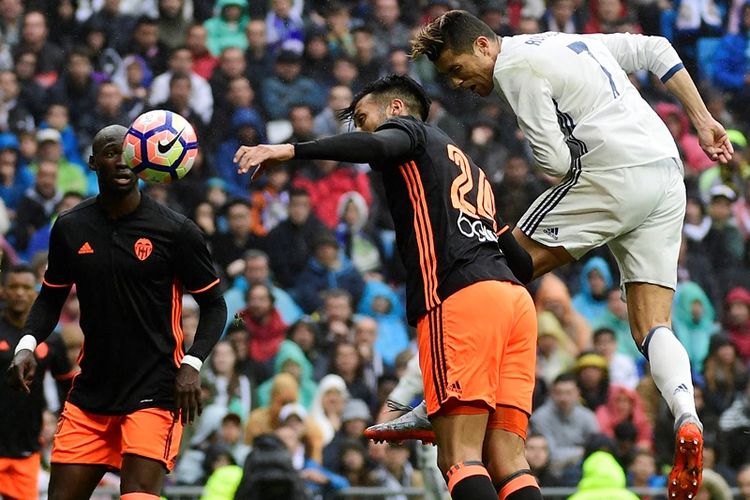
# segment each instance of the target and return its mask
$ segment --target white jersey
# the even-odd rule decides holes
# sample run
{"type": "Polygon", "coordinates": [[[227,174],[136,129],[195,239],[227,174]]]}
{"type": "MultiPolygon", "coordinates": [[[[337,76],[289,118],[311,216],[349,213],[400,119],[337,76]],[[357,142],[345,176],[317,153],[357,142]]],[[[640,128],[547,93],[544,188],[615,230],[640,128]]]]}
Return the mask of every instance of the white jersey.
{"type": "Polygon", "coordinates": [[[667,127],[631,83],[627,74],[646,68],[665,81],[683,67],[678,55],[666,39],[632,34],[583,35],[550,32],[541,34],[504,37],[494,70],[495,89],[510,105],[517,115],[519,126],[529,140],[537,165],[549,174],[560,177],[572,170],[605,170],[643,165],[667,158],[679,158],[677,147],[667,127]]]}

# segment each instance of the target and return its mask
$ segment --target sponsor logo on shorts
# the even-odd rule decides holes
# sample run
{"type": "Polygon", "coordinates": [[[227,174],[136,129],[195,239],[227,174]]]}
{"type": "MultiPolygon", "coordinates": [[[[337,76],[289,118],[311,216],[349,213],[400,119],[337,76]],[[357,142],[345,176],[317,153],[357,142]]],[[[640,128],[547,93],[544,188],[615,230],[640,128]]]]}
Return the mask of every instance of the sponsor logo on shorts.
{"type": "Polygon", "coordinates": [[[551,228],[546,228],[542,230],[542,232],[552,238],[556,241],[558,240],[559,228],[557,227],[553,227],[551,228]]]}
{"type": "Polygon", "coordinates": [[[462,391],[461,385],[459,381],[454,381],[447,386],[447,390],[450,392],[456,393],[460,395],[462,391]]]}
{"type": "Polygon", "coordinates": [[[457,225],[460,232],[467,238],[477,238],[479,242],[487,242],[485,241],[497,242],[498,238],[491,228],[485,225],[481,219],[471,219],[462,211],[461,211],[457,221],[457,225]]]}

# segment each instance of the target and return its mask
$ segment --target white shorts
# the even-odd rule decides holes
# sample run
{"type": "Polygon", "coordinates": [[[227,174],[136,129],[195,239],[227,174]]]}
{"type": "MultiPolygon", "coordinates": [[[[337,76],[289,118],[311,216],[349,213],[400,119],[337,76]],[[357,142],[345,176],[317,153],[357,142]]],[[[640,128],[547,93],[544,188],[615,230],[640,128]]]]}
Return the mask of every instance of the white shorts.
{"type": "Polygon", "coordinates": [[[572,171],[561,183],[542,194],[520,219],[518,226],[522,232],[540,244],[551,247],[563,246],[575,259],[604,244],[608,245],[620,267],[621,285],[630,282],[642,282],[655,284],[674,289],[677,281],[677,266],[686,201],[682,164],[678,160],[670,158],[640,166],[600,171],[572,171]]]}

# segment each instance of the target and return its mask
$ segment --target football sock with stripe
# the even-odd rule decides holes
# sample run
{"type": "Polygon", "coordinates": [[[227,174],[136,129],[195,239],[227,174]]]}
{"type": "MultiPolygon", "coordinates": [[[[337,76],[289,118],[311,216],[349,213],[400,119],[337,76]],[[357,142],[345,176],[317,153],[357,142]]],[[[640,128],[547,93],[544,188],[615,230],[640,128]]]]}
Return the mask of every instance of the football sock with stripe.
{"type": "Polygon", "coordinates": [[[694,399],[690,363],[686,350],[676,337],[670,328],[663,326],[658,326],[649,331],[641,349],[650,364],[651,375],[662,396],[667,403],[674,417],[677,418],[686,412],[697,416],[694,399]]]}
{"type": "Polygon", "coordinates": [[[455,500],[496,500],[497,496],[489,474],[483,464],[478,461],[468,461],[455,464],[448,470],[446,476],[449,490],[451,497],[455,500]]]}
{"type": "Polygon", "coordinates": [[[498,495],[499,500],[542,500],[543,498],[540,489],[536,480],[528,469],[522,469],[510,475],[503,480],[494,485],[498,495]]]}
{"type": "Polygon", "coordinates": [[[132,493],[127,493],[120,496],[121,500],[159,500],[160,496],[144,492],[130,492],[132,493]]]}

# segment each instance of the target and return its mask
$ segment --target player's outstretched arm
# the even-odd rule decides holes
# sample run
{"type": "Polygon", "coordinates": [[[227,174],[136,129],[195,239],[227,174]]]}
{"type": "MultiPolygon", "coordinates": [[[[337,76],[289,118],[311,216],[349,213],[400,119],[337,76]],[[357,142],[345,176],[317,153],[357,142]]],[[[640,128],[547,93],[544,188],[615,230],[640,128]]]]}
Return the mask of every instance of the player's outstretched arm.
{"type": "Polygon", "coordinates": [[[725,130],[723,126],[710,115],[688,71],[683,68],[674,73],[665,83],[666,88],[681,102],[698,134],[699,142],[706,155],[712,160],[725,163],[731,159],[733,154],[733,148],[725,130]]]}
{"type": "Polygon", "coordinates": [[[399,128],[388,128],[371,133],[367,132],[353,132],[302,143],[273,145],[241,146],[233,157],[238,166],[238,173],[247,173],[250,169],[255,168],[251,179],[255,179],[267,166],[294,159],[315,159],[362,163],[382,162],[407,155],[413,147],[412,139],[407,132],[399,128]]]}
{"type": "Polygon", "coordinates": [[[70,290],[70,286],[60,287],[53,287],[43,284],[42,289],[32,307],[24,329],[24,334],[16,347],[14,357],[8,370],[8,381],[10,386],[29,393],[32,381],[33,381],[37,365],[34,354],[37,345],[48,337],[56,326],[64,303],[70,290]]]}

